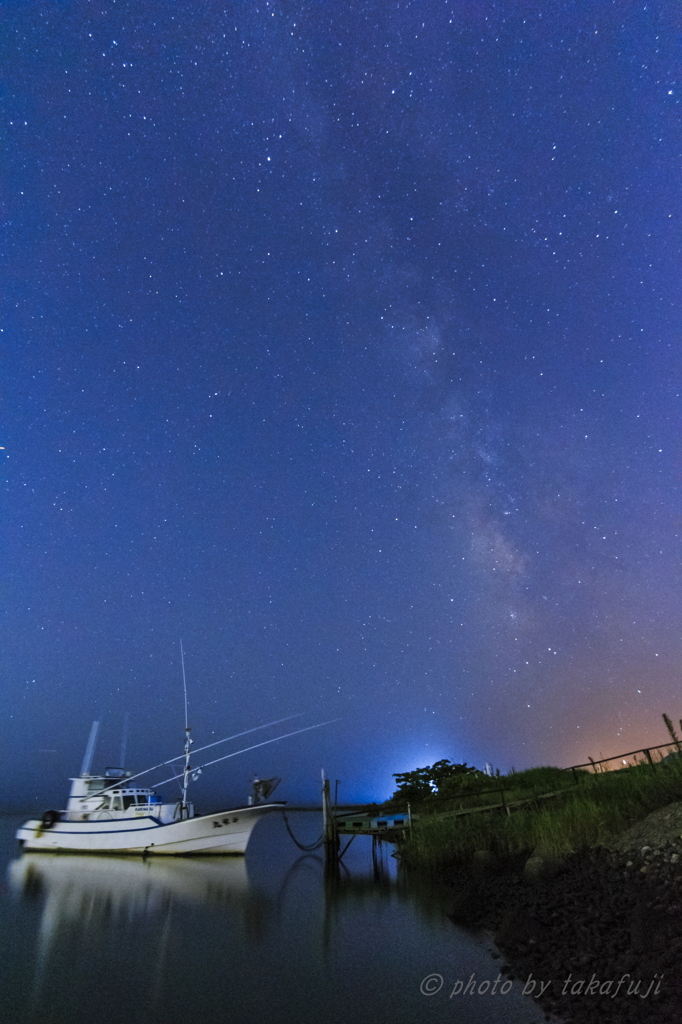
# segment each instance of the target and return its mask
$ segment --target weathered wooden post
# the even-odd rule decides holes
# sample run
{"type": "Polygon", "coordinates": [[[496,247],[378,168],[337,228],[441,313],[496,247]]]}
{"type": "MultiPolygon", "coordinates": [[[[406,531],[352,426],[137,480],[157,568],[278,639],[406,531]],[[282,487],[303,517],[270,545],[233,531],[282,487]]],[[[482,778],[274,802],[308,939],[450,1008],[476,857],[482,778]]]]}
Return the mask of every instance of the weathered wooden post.
{"type": "Polygon", "coordinates": [[[323,804],[324,842],[325,856],[325,864],[333,871],[338,869],[338,863],[339,841],[336,829],[336,822],[331,810],[330,789],[330,785],[329,780],[324,778],[324,770],[323,773],[323,794],[322,792],[323,804]]]}
{"type": "Polygon", "coordinates": [[[324,769],[321,770],[322,786],[322,801],[323,823],[323,834],[326,842],[328,827],[328,809],[326,795],[328,784],[325,778],[325,774],[324,769]]]}

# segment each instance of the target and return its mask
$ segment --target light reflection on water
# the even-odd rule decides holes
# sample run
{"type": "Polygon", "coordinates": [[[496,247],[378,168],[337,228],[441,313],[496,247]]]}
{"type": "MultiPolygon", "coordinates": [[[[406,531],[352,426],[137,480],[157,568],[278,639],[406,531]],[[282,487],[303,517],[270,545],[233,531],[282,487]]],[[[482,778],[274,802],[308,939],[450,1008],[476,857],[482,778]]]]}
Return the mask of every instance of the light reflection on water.
{"type": "MultiPolygon", "coordinates": [[[[3,976],[0,1017],[4,1024],[171,1024],[204,1020],[242,1024],[421,1024],[441,1022],[527,1024],[544,1020],[539,1008],[521,995],[519,982],[504,996],[447,997],[457,979],[495,979],[501,961],[492,959],[485,941],[455,929],[443,914],[441,895],[435,886],[403,879],[387,846],[373,865],[369,839],[358,839],[349,850],[337,881],[327,879],[320,855],[301,855],[288,838],[279,815],[258,824],[246,858],[133,858],[30,854],[19,856],[11,840],[19,820],[0,818],[7,865],[0,941],[3,976]],[[423,978],[436,971],[444,977],[442,992],[424,997],[418,989],[423,978]]],[[[290,814],[292,829],[306,843],[319,833],[319,815],[290,814]]]]}

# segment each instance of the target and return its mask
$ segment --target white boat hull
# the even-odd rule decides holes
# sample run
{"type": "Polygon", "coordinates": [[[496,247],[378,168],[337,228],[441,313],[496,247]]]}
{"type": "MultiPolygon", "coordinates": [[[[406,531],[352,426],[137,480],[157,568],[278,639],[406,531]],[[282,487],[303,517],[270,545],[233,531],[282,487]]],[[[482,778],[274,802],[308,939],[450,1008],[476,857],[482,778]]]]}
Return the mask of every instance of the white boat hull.
{"type": "Polygon", "coordinates": [[[108,821],[78,821],[60,820],[47,829],[40,820],[27,821],[18,831],[16,837],[26,851],[106,854],[161,855],[179,856],[194,855],[244,855],[253,829],[262,815],[283,808],[283,803],[270,803],[235,809],[164,824],[154,817],[124,818],[108,821]]]}

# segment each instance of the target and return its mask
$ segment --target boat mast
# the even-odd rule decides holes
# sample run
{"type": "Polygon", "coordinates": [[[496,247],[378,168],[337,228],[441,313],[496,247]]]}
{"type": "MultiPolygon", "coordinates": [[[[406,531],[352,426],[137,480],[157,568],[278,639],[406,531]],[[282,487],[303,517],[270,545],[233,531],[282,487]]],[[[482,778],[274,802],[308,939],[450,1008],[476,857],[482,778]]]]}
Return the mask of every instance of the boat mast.
{"type": "Polygon", "coordinates": [[[190,749],[192,742],[190,735],[191,730],[188,725],[188,711],[186,681],[182,640],[180,640],[184,695],[185,723],[185,741],[184,754],[185,762],[183,774],[182,800],[181,809],[181,821],[183,817],[189,817],[189,811],[187,803],[187,794],[190,772],[190,749]]]}

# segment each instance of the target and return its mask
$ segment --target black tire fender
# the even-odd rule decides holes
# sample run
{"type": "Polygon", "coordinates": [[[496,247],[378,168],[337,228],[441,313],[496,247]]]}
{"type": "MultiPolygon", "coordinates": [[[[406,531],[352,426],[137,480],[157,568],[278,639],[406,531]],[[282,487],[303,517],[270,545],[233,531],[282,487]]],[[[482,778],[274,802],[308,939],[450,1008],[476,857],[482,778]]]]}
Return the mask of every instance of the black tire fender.
{"type": "Polygon", "coordinates": [[[61,818],[61,812],[54,810],[46,810],[42,817],[42,828],[47,830],[53,827],[61,818]]]}

